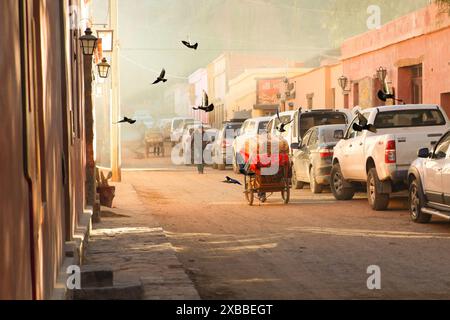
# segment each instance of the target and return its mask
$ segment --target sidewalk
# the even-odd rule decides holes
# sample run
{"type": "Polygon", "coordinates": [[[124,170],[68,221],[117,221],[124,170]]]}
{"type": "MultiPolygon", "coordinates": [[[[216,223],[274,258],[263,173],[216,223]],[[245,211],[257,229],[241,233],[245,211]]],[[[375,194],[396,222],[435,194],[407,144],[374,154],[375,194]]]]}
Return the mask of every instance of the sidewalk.
{"type": "Polygon", "coordinates": [[[85,261],[85,265],[103,265],[112,268],[114,272],[114,286],[131,283],[142,283],[144,292],[144,299],[153,300],[199,300],[199,296],[192,282],[186,274],[163,230],[139,198],[132,185],[121,183],[116,185],[116,197],[114,201],[114,209],[102,208],[102,223],[94,224],[89,243],[85,261]]]}

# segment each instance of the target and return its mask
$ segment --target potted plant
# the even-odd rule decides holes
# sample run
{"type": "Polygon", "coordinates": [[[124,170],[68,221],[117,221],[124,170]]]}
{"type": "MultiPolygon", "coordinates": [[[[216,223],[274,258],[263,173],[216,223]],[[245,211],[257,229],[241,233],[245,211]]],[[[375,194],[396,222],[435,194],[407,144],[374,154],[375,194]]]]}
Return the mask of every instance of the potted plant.
{"type": "Polygon", "coordinates": [[[98,193],[100,197],[100,201],[101,205],[109,208],[113,208],[112,207],[113,200],[115,196],[115,186],[110,186],[108,181],[112,178],[112,172],[109,172],[107,177],[105,177],[103,172],[99,172],[97,169],[97,193],[98,193]]]}

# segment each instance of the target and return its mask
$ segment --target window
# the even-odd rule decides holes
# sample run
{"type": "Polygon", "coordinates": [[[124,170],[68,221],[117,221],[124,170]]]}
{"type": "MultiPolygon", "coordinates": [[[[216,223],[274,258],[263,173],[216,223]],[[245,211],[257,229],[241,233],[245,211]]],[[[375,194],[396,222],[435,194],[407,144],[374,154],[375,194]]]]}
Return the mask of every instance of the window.
{"type": "Polygon", "coordinates": [[[450,156],[450,133],[448,133],[439,144],[436,148],[434,153],[436,159],[443,159],[447,157],[445,156],[450,156]]]}
{"type": "Polygon", "coordinates": [[[250,133],[254,131],[255,131],[256,127],[256,126],[255,122],[252,121],[248,123],[245,130],[245,133],[250,133]]]}
{"type": "Polygon", "coordinates": [[[309,141],[308,145],[310,148],[314,148],[318,146],[319,139],[318,136],[318,130],[316,129],[312,131],[309,141]]]}
{"type": "Polygon", "coordinates": [[[268,132],[267,131],[267,127],[268,121],[262,121],[264,122],[260,122],[258,126],[258,133],[268,132]]]}
{"type": "Polygon", "coordinates": [[[353,129],[353,125],[356,123],[357,125],[359,122],[358,117],[357,119],[356,117],[350,125],[347,132],[346,137],[348,139],[350,139],[358,137],[363,132],[356,131],[353,129]]]}
{"type": "Polygon", "coordinates": [[[410,110],[392,111],[379,113],[376,117],[374,124],[376,128],[381,129],[393,128],[410,127],[440,126],[447,124],[440,110],[434,109],[417,109],[415,110],[410,110]]]}
{"type": "Polygon", "coordinates": [[[307,132],[302,141],[302,146],[307,146],[308,144],[309,139],[311,135],[311,131],[309,132],[307,132]]]}
{"type": "Polygon", "coordinates": [[[353,86],[353,106],[359,106],[360,102],[359,99],[359,83],[355,83],[353,86]]]}
{"type": "Polygon", "coordinates": [[[307,100],[307,108],[310,110],[314,109],[313,108],[313,102],[314,94],[312,93],[310,94],[309,94],[306,96],[307,100]]]}
{"type": "Polygon", "coordinates": [[[411,89],[412,103],[415,104],[421,104],[423,100],[422,97],[422,64],[411,67],[411,73],[412,77],[411,82],[411,89]]]}
{"type": "Polygon", "coordinates": [[[278,119],[275,119],[271,120],[267,126],[267,132],[272,132],[274,128],[275,124],[275,123],[277,120],[278,119]]]}
{"type": "Polygon", "coordinates": [[[308,113],[301,114],[300,123],[300,136],[302,137],[307,131],[313,127],[321,125],[345,124],[347,123],[347,118],[345,114],[340,112],[312,112],[308,113]]]}

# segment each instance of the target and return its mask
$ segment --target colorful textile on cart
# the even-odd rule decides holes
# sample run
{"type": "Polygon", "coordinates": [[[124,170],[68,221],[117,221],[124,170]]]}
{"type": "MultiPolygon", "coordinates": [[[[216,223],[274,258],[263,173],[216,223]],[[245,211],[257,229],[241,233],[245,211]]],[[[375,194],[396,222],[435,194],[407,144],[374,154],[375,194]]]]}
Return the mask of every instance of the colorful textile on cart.
{"type": "Polygon", "coordinates": [[[290,166],[289,151],[287,142],[282,138],[275,136],[267,137],[263,136],[259,136],[254,140],[250,140],[246,142],[245,150],[240,150],[240,154],[245,164],[245,171],[254,173],[261,176],[263,168],[269,169],[264,172],[271,172],[270,168],[278,170],[272,172],[273,175],[277,174],[281,169],[290,166]]]}

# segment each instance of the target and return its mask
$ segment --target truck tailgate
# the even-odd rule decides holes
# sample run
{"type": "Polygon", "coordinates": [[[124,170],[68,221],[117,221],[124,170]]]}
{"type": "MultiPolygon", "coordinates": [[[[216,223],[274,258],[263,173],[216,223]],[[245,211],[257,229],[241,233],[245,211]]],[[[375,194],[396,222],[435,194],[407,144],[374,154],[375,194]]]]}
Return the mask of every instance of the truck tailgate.
{"type": "Polygon", "coordinates": [[[396,151],[397,165],[402,166],[409,166],[417,157],[417,153],[420,148],[427,148],[431,149],[435,145],[442,135],[443,131],[442,127],[437,126],[435,127],[427,127],[427,132],[423,132],[422,129],[414,128],[402,129],[400,133],[395,133],[396,141],[396,151]]]}

